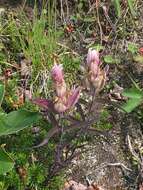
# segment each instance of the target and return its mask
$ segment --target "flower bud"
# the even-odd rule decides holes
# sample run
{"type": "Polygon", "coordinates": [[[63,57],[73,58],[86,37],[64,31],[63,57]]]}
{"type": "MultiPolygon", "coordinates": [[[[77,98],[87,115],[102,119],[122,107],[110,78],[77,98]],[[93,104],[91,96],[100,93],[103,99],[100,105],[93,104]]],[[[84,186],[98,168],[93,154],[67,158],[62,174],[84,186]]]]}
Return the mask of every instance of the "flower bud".
{"type": "Polygon", "coordinates": [[[99,65],[94,62],[91,62],[90,67],[90,73],[96,78],[98,74],[99,70],[99,65]]]}
{"type": "Polygon", "coordinates": [[[54,105],[54,109],[58,112],[61,113],[67,111],[67,110],[72,108],[77,102],[79,98],[80,94],[80,89],[78,86],[78,88],[71,90],[68,94],[68,91],[65,96],[61,97],[58,97],[58,98],[55,103],[54,105]]]}
{"type": "Polygon", "coordinates": [[[98,74],[99,70],[100,59],[99,58],[99,52],[95,50],[90,49],[88,50],[87,59],[87,64],[89,68],[89,72],[96,78],[98,74]]]}
{"type": "Polygon", "coordinates": [[[97,77],[95,78],[92,74],[91,76],[91,80],[89,80],[93,83],[92,84],[96,90],[96,92],[99,92],[104,88],[106,80],[106,72],[104,70],[100,70],[97,77]]]}
{"type": "Polygon", "coordinates": [[[56,94],[58,97],[61,97],[65,95],[66,93],[66,84],[64,80],[64,77],[63,68],[61,64],[59,65],[55,64],[52,69],[51,73],[53,81],[55,86],[56,94]]]}
{"type": "Polygon", "coordinates": [[[88,51],[87,58],[87,62],[89,69],[89,77],[88,79],[89,81],[96,90],[96,92],[100,92],[103,88],[105,84],[106,80],[106,76],[109,68],[107,65],[103,70],[100,68],[100,65],[99,52],[95,50],[89,49],[88,51]]]}
{"type": "Polygon", "coordinates": [[[52,78],[55,83],[62,83],[64,79],[63,69],[62,64],[59,65],[55,64],[52,69],[51,72],[52,78]]]}
{"type": "Polygon", "coordinates": [[[58,97],[62,97],[65,96],[66,92],[66,84],[64,80],[63,82],[59,84],[55,84],[56,94],[58,97]]]}
{"type": "Polygon", "coordinates": [[[88,51],[87,58],[87,63],[90,68],[92,62],[98,65],[100,64],[99,53],[98,51],[94,50],[92,50],[91,47],[88,51]]]}

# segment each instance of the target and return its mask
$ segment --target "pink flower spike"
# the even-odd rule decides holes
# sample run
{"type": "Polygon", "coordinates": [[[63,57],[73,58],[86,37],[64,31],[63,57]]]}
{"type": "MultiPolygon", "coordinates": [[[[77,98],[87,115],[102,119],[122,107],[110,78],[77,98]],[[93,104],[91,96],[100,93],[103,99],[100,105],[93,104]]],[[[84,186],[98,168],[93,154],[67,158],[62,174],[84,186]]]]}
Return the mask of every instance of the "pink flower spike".
{"type": "Polygon", "coordinates": [[[98,51],[94,50],[92,50],[91,47],[88,51],[87,58],[87,63],[90,68],[91,63],[93,62],[99,65],[100,64],[99,53],[98,51]]]}
{"type": "Polygon", "coordinates": [[[67,105],[68,109],[72,107],[78,102],[80,95],[81,88],[79,87],[71,91],[71,95],[69,97],[67,101],[67,105]]]}
{"type": "Polygon", "coordinates": [[[90,66],[90,70],[96,79],[97,75],[98,77],[99,68],[98,64],[96,64],[93,62],[91,62],[90,66]]]}
{"type": "Polygon", "coordinates": [[[46,108],[47,108],[51,105],[51,101],[50,101],[46,99],[42,99],[38,98],[31,101],[33,102],[33,103],[41,107],[46,108]]]}
{"type": "Polygon", "coordinates": [[[51,73],[53,81],[57,83],[61,83],[64,79],[63,69],[62,64],[57,65],[56,63],[52,68],[51,73]]]}
{"type": "Polygon", "coordinates": [[[66,84],[64,80],[63,81],[63,82],[59,84],[55,84],[56,95],[59,97],[61,97],[65,96],[66,92],[66,84]]]}

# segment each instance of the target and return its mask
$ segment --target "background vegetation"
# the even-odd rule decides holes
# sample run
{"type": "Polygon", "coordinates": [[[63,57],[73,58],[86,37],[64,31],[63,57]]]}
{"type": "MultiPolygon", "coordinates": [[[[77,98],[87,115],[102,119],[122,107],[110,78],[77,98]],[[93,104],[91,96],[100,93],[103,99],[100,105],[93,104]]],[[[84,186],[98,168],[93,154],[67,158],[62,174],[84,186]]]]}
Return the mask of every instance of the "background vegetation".
{"type": "MultiPolygon", "coordinates": [[[[1,108],[0,117],[0,140],[3,157],[13,169],[7,172],[3,175],[0,169],[0,190],[20,190],[24,189],[53,190],[60,190],[66,180],[64,167],[55,175],[51,176],[51,168],[55,160],[55,150],[59,137],[51,138],[47,145],[37,149],[31,148],[35,145],[39,144],[53,126],[47,122],[47,118],[41,117],[41,109],[37,106],[33,105],[29,99],[38,97],[51,98],[54,90],[51,83],[50,70],[55,62],[62,63],[64,68],[66,81],[70,87],[73,85],[82,85],[84,76],[84,70],[88,48],[99,50],[103,67],[108,64],[110,68],[106,85],[99,98],[107,97],[108,101],[104,105],[100,111],[100,119],[93,124],[93,127],[103,132],[116,130],[116,120],[113,116],[120,113],[121,121],[123,117],[132,118],[135,126],[139,123],[139,127],[142,135],[143,108],[142,106],[143,94],[142,85],[143,87],[142,77],[143,67],[142,26],[143,17],[142,13],[143,5],[142,1],[132,1],[134,0],[120,1],[116,0],[110,1],[97,1],[75,0],[71,1],[53,0],[42,4],[42,1],[18,2],[4,2],[0,3],[0,101],[1,108]],[[22,128],[18,129],[19,124],[16,125],[16,120],[25,115],[20,110],[26,110],[26,114],[35,114],[34,119],[22,124],[22,128]],[[11,132],[7,131],[6,126],[2,122],[6,120],[13,127],[11,132]],[[9,114],[16,114],[14,118],[8,120],[9,114]]],[[[85,143],[91,142],[93,139],[90,135],[84,134],[76,141],[72,141],[71,145],[81,146],[85,143]]],[[[137,169],[137,165],[140,166],[139,162],[135,162],[134,155],[130,154],[130,160],[138,174],[141,169],[137,169]]],[[[134,190],[137,186],[135,177],[132,182],[134,190]]],[[[137,152],[142,158],[142,145],[137,152]]],[[[77,119],[79,119],[79,115],[75,113],[77,119]]],[[[64,136],[67,140],[70,136],[64,136]]],[[[143,181],[139,179],[139,184],[143,181]]]]}

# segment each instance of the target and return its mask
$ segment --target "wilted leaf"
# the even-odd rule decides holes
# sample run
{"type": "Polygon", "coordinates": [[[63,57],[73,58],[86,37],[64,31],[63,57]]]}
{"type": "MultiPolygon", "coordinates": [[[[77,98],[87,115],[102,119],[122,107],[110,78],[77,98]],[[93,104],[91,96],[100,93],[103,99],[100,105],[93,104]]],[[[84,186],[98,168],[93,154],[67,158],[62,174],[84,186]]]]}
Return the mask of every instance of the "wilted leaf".
{"type": "Polygon", "coordinates": [[[143,64],[143,56],[142,55],[138,55],[133,57],[134,59],[134,61],[139,62],[137,63],[143,64]]]}
{"type": "Polygon", "coordinates": [[[71,180],[67,182],[66,182],[64,186],[63,190],[68,190],[72,189],[77,190],[87,190],[87,187],[84,185],[80,183],[78,183],[72,180],[71,180]]]}
{"type": "Polygon", "coordinates": [[[24,76],[30,75],[30,67],[31,61],[26,59],[22,59],[20,62],[21,66],[21,75],[24,76]]]}

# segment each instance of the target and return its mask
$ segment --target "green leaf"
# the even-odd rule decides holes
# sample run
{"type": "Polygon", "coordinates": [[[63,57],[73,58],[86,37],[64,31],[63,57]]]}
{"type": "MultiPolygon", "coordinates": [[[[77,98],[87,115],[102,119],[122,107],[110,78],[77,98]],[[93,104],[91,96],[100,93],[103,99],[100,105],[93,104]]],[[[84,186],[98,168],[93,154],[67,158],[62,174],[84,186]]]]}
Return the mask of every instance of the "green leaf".
{"type": "Polygon", "coordinates": [[[117,14],[118,17],[121,17],[121,13],[120,0],[113,0],[113,1],[117,14]]]}
{"type": "Polygon", "coordinates": [[[87,48],[91,48],[96,50],[99,51],[104,49],[104,46],[103,46],[99,44],[92,44],[91,46],[91,44],[87,46],[87,48]]]}
{"type": "Polygon", "coordinates": [[[112,56],[111,55],[108,55],[104,56],[104,61],[107,63],[111,63],[115,62],[112,56]]]}
{"type": "Polygon", "coordinates": [[[132,112],[135,108],[141,104],[141,99],[134,99],[132,98],[128,100],[122,107],[122,109],[128,113],[132,112]]]}
{"type": "Polygon", "coordinates": [[[128,46],[128,51],[129,51],[133,54],[137,53],[138,52],[138,48],[136,44],[134,43],[129,43],[128,46]]]}
{"type": "Polygon", "coordinates": [[[14,163],[12,159],[4,149],[5,148],[0,147],[0,174],[4,174],[12,169],[14,165],[14,163]]]}
{"type": "Polygon", "coordinates": [[[0,84],[0,107],[1,105],[3,100],[5,89],[4,85],[0,84]]]}
{"type": "Polygon", "coordinates": [[[0,113],[0,136],[5,135],[12,134],[17,132],[31,125],[40,119],[40,117],[39,113],[35,112],[31,112],[26,110],[17,110],[19,111],[15,111],[8,113],[10,114],[0,113]]]}
{"type": "Polygon", "coordinates": [[[104,61],[109,64],[117,63],[118,65],[120,62],[121,61],[117,58],[115,58],[111,55],[107,55],[105,56],[104,57],[104,61]]]}
{"type": "Polygon", "coordinates": [[[129,98],[138,99],[142,99],[143,97],[143,92],[135,88],[130,88],[132,89],[128,89],[123,92],[122,95],[128,97],[129,98]]]}
{"type": "Polygon", "coordinates": [[[136,16],[136,13],[134,9],[134,5],[135,1],[133,0],[128,0],[128,4],[132,15],[135,16],[136,16]]]}

